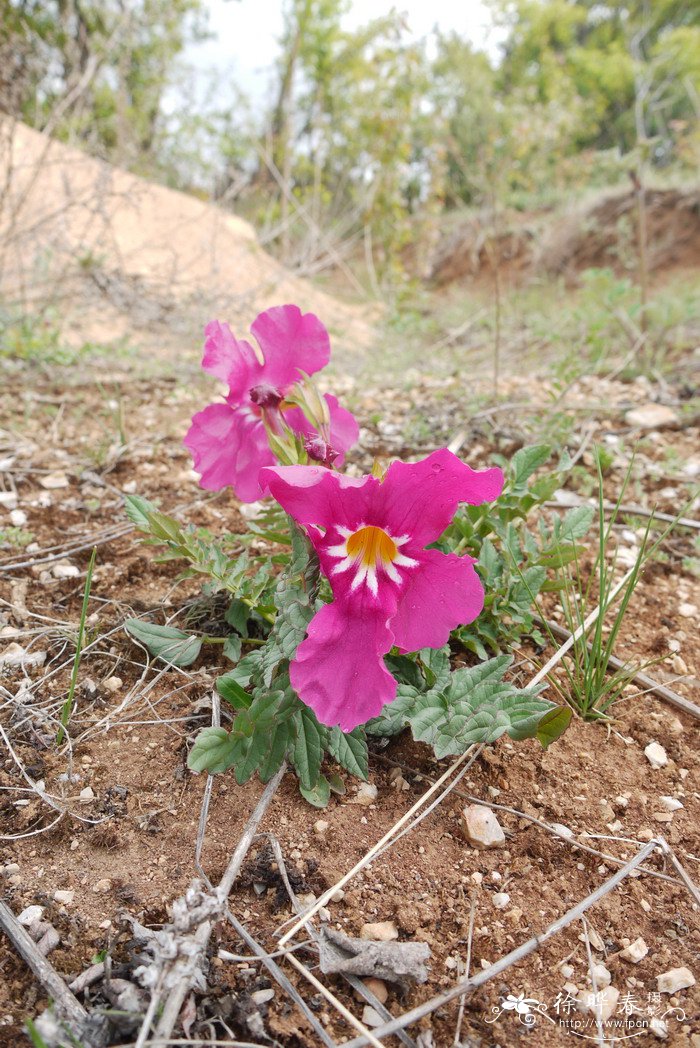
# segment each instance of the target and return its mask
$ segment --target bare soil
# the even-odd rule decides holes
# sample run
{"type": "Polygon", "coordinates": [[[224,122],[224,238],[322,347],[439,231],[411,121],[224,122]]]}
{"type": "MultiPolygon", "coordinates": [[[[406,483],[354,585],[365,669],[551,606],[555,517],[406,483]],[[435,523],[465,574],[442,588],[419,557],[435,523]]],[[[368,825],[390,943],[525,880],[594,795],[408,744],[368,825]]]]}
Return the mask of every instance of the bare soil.
{"type": "MultiPolygon", "coordinates": [[[[129,977],[139,959],[125,912],[153,929],[168,921],[170,905],[193,879],[195,838],[205,779],[186,770],[186,752],[196,731],[210,720],[212,683],[225,666],[210,646],[187,671],[151,667],[121,627],[127,615],[151,613],[154,621],[179,621],[200,590],[195,582],[176,583],[179,564],[155,562],[155,553],[129,531],[99,545],[89,618],[91,647],[83,657],[69,752],[55,746],[55,715],[66,695],[87,563],[92,543],[123,520],[122,492],[136,490],[188,521],[216,530],[241,530],[245,524],[229,494],[210,497],[199,490],[180,442],[189,414],[206,400],[202,389],[164,380],[98,385],[86,374],[79,383],[14,372],[0,390],[4,490],[15,490],[37,547],[3,552],[10,567],[0,574],[0,653],[13,641],[47,654],[41,668],[1,670],[2,722],[11,744],[0,757],[0,863],[20,866],[0,883],[4,899],[15,912],[38,902],[61,937],[49,961],[70,980],[106,951],[115,974],[129,977]],[[79,574],[62,580],[41,559],[70,544],[86,547],[64,558],[79,574]],[[56,812],[27,788],[21,768],[69,811],[51,828],[56,812]],[[67,486],[47,489],[40,481],[64,473],[67,486]],[[72,903],[54,902],[55,890],[75,891],[72,903]],[[78,795],[89,785],[95,797],[85,803],[78,795]]],[[[589,725],[575,718],[565,736],[544,753],[535,742],[487,746],[460,786],[429,817],[348,885],[342,899],[329,905],[331,924],[354,936],[365,922],[395,920],[402,940],[426,941],[431,949],[429,982],[408,991],[390,989],[387,1006],[394,1015],[450,987],[464,970],[472,899],[476,905],[471,970],[480,970],[547,926],[615,872],[616,862],[585,852],[533,822],[563,823],[583,842],[622,861],[653,836],[663,833],[692,878],[700,874],[700,722],[634,688],[616,708],[612,725],[589,725]],[[466,795],[513,809],[497,813],[508,838],[504,849],[472,850],[459,831],[466,795]],[[667,749],[668,765],[654,770],[643,752],[652,739],[667,749]],[[684,808],[666,813],[661,796],[681,798],[684,808]],[[494,894],[511,896],[504,910],[494,907],[494,894]]],[[[320,894],[360,859],[447,766],[404,734],[372,754],[370,776],[379,793],[370,808],[352,803],[356,784],[346,776],[347,792],[321,813],[304,803],[288,773],[262,825],[276,834],[299,891],[320,894]],[[323,834],[313,829],[320,816],[330,824],[323,834]]],[[[644,874],[629,879],[588,913],[589,927],[602,939],[593,957],[608,964],[613,984],[646,1021],[669,1004],[655,997],[657,975],[684,965],[700,980],[700,912],[682,884],[644,874]],[[650,950],[638,966],[618,958],[618,951],[641,936],[650,950]]],[[[465,429],[464,457],[477,466],[532,440],[544,383],[524,378],[510,379],[503,398],[533,402],[532,416],[470,418],[460,380],[424,377],[411,393],[362,389],[349,394],[366,426],[355,466],[366,469],[373,456],[427,450],[465,429]],[[371,423],[378,402],[382,423],[371,423]]],[[[682,385],[665,387],[665,396],[680,412],[677,427],[642,433],[629,429],[624,412],[652,395],[646,382],[589,379],[573,387],[561,409],[592,428],[590,438],[617,450],[606,481],[613,498],[632,448],[637,450],[632,486],[635,503],[677,513],[698,475],[700,433],[682,385]]],[[[698,581],[691,571],[694,533],[677,530],[642,577],[617,654],[641,661],[662,658],[650,672],[692,701],[700,703],[698,618],[688,618],[681,605],[700,604],[698,581]]],[[[461,1043],[472,1046],[518,1044],[528,1031],[512,1010],[494,1013],[506,995],[523,994],[549,1006],[549,1015],[566,982],[589,986],[586,950],[579,921],[466,1000],[461,1043]]],[[[250,1041],[251,992],[271,985],[259,964],[222,960],[217,952],[249,953],[223,924],[213,937],[206,989],[196,994],[192,1036],[232,1033],[250,1041]]],[[[273,869],[266,872],[262,844],[256,844],[231,897],[232,910],[270,951],[276,927],[291,914],[273,869]]],[[[202,863],[213,883],[222,873],[262,787],[255,781],[240,788],[226,774],[215,779],[202,863]]],[[[4,940],[0,944],[0,1045],[18,1043],[25,1019],[41,1012],[47,997],[4,940]]],[[[274,998],[259,1007],[268,1041],[291,1047],[317,1043],[305,1020],[277,986],[274,998]]],[[[700,1036],[700,984],[677,994],[684,1021],[669,1018],[666,1044],[687,1046],[700,1036]]],[[[424,1047],[448,1048],[454,1037],[459,1003],[453,1000],[410,1031],[424,1047]]],[[[287,972],[337,1042],[354,1035],[331,1007],[290,967],[287,972]]],[[[528,1042],[546,1046],[570,1043],[567,1027],[540,1017],[528,1042]]],[[[518,654],[518,678],[526,682],[540,656],[528,643],[518,654]]],[[[326,983],[360,1017],[363,1007],[339,978],[326,983]]],[[[662,856],[654,855],[648,868],[676,877],[662,856]]],[[[99,982],[84,1000],[101,1001],[99,982]]],[[[656,1043],[647,1030],[636,1043],[656,1043]]],[[[575,428],[572,452],[582,439],[575,428]]]]}

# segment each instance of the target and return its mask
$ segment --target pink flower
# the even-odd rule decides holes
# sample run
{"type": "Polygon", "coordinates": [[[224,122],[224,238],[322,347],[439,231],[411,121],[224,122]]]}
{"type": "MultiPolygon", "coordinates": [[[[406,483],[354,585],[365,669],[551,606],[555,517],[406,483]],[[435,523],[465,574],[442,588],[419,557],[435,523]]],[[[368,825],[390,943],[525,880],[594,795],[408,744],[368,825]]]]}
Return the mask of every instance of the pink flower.
{"type": "MultiPolygon", "coordinates": [[[[258,351],[247,341],[236,339],[227,325],[214,320],[207,326],[202,368],[227,384],[229,391],[223,403],[213,403],[195,415],[184,442],[190,451],[203,488],[217,491],[230,484],[243,502],[255,501],[261,494],[258,477],[260,468],[274,464],[275,458],[268,445],[264,418],[273,430],[280,428],[280,419],[303,436],[312,437],[317,433],[298,407],[285,407],[284,398],[290,387],[307,375],[315,374],[329,362],[330,343],[327,331],[314,314],[303,314],[296,305],[285,305],[272,308],[260,314],[250,328],[259,345],[258,351]]],[[[334,396],[327,394],[325,398],[330,416],[330,431],[326,436],[341,465],[344,452],[357,440],[359,429],[352,414],[340,406],[334,396]]]]}
{"type": "Polygon", "coordinates": [[[395,697],[397,685],[382,660],[395,644],[403,653],[446,644],[452,630],[475,619],[483,607],[484,593],[471,558],[427,549],[449,525],[460,502],[478,504],[498,498],[504,482],[500,468],[476,472],[445,448],[415,464],[393,463],[382,481],[373,476],[356,478],[340,475],[320,466],[290,466],[264,469],[260,481],[299,524],[305,525],[318,554],[322,571],[330,581],[334,599],[316,614],[290,666],[290,680],[299,697],[314,710],[320,722],[348,731],[372,718],[395,697]]]}

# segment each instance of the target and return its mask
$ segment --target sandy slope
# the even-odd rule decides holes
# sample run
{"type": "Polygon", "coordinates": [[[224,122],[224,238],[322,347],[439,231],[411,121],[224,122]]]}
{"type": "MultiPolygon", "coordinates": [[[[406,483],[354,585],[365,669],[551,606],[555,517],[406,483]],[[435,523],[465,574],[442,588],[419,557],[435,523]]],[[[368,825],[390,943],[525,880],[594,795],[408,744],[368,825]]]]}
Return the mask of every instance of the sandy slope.
{"type": "Polygon", "coordinates": [[[156,353],[197,352],[202,325],[213,316],[228,320],[244,331],[257,312],[273,304],[292,301],[319,314],[329,328],[337,348],[348,356],[369,344],[372,331],[353,308],[340,303],[288,272],[258,245],[253,228],[243,220],[188,195],[149,182],[47,137],[19,123],[3,122],[0,126],[0,288],[3,301],[26,308],[53,307],[71,341],[103,341],[125,337],[156,353]]]}

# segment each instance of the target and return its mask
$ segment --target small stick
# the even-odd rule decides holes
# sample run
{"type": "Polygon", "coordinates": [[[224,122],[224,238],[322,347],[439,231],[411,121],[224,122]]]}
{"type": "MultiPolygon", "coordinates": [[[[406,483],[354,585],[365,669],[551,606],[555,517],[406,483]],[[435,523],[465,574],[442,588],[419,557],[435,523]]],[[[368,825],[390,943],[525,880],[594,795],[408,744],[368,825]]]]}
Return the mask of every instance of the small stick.
{"type": "Polygon", "coordinates": [[[64,981],[40,951],[7,905],[0,900],[0,927],[27,965],[31,969],[55,1004],[57,1010],[66,1020],[79,1026],[83,1024],[87,1018],[87,1013],[66,985],[64,981]]]}
{"type": "MultiPolygon", "coordinates": [[[[592,893],[566,912],[554,922],[540,935],[534,936],[483,971],[459,981],[448,990],[398,1017],[391,1022],[375,1029],[374,1034],[375,1038],[385,1038],[399,1030],[421,1019],[455,998],[480,987],[532,953],[553,936],[581,917],[584,912],[602,899],[652,854],[656,847],[663,847],[663,839],[653,839],[626,864],[592,893]]],[[[362,1038],[357,1038],[344,1044],[343,1048],[359,1048],[367,1042],[362,1038]]]]}
{"type": "MultiPolygon", "coordinates": [[[[471,969],[471,960],[475,917],[477,901],[478,889],[472,895],[468,933],[467,954],[465,964],[465,975],[468,979],[471,969]]],[[[466,999],[466,994],[460,998],[457,1024],[453,1044],[453,1048],[459,1048],[461,1041],[461,1030],[463,1021],[466,999]]]]}

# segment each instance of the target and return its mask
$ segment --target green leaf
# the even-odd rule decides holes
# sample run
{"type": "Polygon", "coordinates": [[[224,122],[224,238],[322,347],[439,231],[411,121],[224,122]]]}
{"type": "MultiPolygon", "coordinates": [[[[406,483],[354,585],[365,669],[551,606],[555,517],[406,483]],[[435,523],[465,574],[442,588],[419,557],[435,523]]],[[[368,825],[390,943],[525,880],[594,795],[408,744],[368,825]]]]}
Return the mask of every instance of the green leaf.
{"type": "Polygon", "coordinates": [[[328,775],[329,786],[332,792],[338,795],[342,796],[346,794],[346,786],[341,776],[337,773],[334,772],[328,775]]]}
{"type": "Polygon", "coordinates": [[[539,444],[522,448],[515,453],[510,462],[509,473],[513,481],[513,487],[520,488],[536,470],[547,462],[551,454],[551,446],[544,444],[539,444]]]}
{"type": "Polygon", "coordinates": [[[248,637],[248,620],[250,613],[250,608],[244,601],[234,598],[229,605],[225,615],[225,621],[230,625],[243,637],[248,637]]]}
{"type": "Polygon", "coordinates": [[[269,735],[269,748],[259,768],[259,777],[263,783],[268,782],[278,770],[284,760],[291,737],[289,721],[283,721],[275,724],[269,735]]]}
{"type": "Polygon", "coordinates": [[[293,723],[295,736],[292,754],[292,759],[302,786],[307,790],[312,790],[318,781],[323,753],[323,745],[321,728],[311,710],[304,706],[294,714],[293,723]]]}
{"type": "Polygon", "coordinates": [[[355,728],[351,733],[344,733],[335,725],[330,732],[328,740],[328,750],[338,763],[354,776],[366,780],[368,773],[368,752],[364,732],[361,728],[355,728]]]}
{"type": "Polygon", "coordinates": [[[545,714],[541,719],[537,727],[536,736],[544,749],[547,749],[550,744],[562,735],[567,728],[572,718],[572,710],[570,707],[558,706],[545,714]]]}
{"type": "Polygon", "coordinates": [[[234,633],[226,637],[223,647],[223,653],[226,658],[235,663],[240,659],[242,648],[242,638],[234,633]]]}
{"type": "Polygon", "coordinates": [[[307,788],[300,781],[300,791],[305,800],[316,808],[326,808],[330,799],[330,783],[322,774],[312,788],[307,788]]]}
{"type": "Polygon", "coordinates": [[[390,737],[396,735],[406,726],[410,712],[414,707],[416,700],[420,693],[417,689],[407,685],[399,685],[396,698],[384,707],[379,715],[366,723],[363,727],[368,734],[374,736],[390,737]]]}
{"type": "Polygon", "coordinates": [[[234,680],[244,688],[249,686],[252,678],[260,668],[262,657],[262,650],[259,649],[248,654],[242,658],[236,667],[224,675],[224,678],[234,680]]]}
{"type": "Polygon", "coordinates": [[[150,526],[149,514],[156,512],[156,508],[149,500],[137,495],[125,495],[124,498],[126,515],[138,530],[149,533],[151,529],[150,526]]]}
{"type": "Polygon", "coordinates": [[[222,698],[238,710],[247,709],[253,701],[252,696],[247,693],[235,677],[235,671],[232,671],[217,678],[215,686],[217,691],[222,698]]]}
{"type": "Polygon", "coordinates": [[[190,665],[198,658],[201,648],[201,640],[197,637],[170,626],[161,626],[134,618],[126,619],[125,627],[128,633],[136,640],[145,646],[152,655],[178,667],[185,667],[190,665]]]}
{"type": "Polygon", "coordinates": [[[559,530],[559,539],[574,540],[583,538],[587,533],[591,525],[595,511],[593,506],[587,505],[582,505],[571,509],[566,513],[561,523],[559,530]]]}
{"type": "Polygon", "coordinates": [[[240,744],[238,739],[231,733],[220,727],[209,727],[202,730],[197,737],[188,758],[188,767],[195,772],[207,771],[210,775],[225,771],[235,764],[240,755],[240,744]]]}

